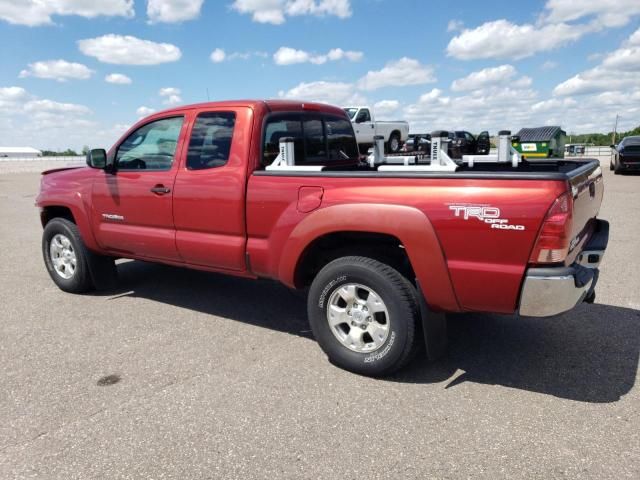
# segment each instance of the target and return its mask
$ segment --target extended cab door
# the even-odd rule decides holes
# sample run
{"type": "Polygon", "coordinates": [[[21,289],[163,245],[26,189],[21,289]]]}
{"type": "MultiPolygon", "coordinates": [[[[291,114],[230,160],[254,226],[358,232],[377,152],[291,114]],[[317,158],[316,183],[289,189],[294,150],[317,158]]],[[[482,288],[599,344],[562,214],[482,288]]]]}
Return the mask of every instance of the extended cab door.
{"type": "Polygon", "coordinates": [[[176,261],[179,257],[176,247],[172,208],[173,185],[177,170],[177,161],[186,131],[184,118],[181,114],[168,117],[152,119],[129,134],[111,153],[114,157],[114,172],[97,174],[92,192],[93,222],[96,240],[103,248],[124,255],[128,255],[176,261]]]}
{"type": "Polygon", "coordinates": [[[355,118],[353,127],[355,132],[356,138],[359,144],[374,144],[375,129],[375,125],[371,117],[369,109],[363,108],[358,111],[358,112],[355,118]]]}
{"type": "Polygon", "coordinates": [[[245,199],[247,163],[249,153],[253,116],[251,109],[244,107],[192,110],[191,129],[187,143],[188,147],[183,164],[179,167],[174,186],[173,209],[176,232],[176,245],[183,260],[188,264],[199,265],[221,270],[242,271],[246,269],[245,253],[246,245],[245,212],[245,199]]]}

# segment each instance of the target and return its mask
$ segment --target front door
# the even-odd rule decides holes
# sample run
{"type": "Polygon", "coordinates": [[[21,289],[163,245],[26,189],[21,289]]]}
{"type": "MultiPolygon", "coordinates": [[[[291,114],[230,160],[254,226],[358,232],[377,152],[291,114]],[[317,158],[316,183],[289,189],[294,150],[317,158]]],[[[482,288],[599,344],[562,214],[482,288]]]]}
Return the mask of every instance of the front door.
{"type": "Polygon", "coordinates": [[[354,128],[357,140],[359,144],[374,144],[375,129],[375,125],[371,118],[370,110],[364,108],[359,110],[355,119],[354,128]]]}
{"type": "Polygon", "coordinates": [[[97,176],[93,186],[92,199],[96,240],[103,248],[121,255],[180,261],[176,246],[172,207],[174,182],[177,170],[177,158],[182,147],[184,116],[174,116],[153,120],[138,128],[124,139],[115,149],[115,169],[113,173],[105,173],[97,176]]]}
{"type": "Polygon", "coordinates": [[[482,131],[477,138],[477,147],[476,149],[478,154],[484,155],[489,154],[491,148],[489,132],[487,131],[482,131]]]}

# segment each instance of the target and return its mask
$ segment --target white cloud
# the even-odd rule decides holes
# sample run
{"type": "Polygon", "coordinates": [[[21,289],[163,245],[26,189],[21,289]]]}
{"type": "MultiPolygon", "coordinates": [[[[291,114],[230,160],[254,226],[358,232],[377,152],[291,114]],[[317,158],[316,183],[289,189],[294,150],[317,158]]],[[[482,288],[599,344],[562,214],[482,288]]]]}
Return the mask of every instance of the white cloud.
{"type": "Polygon", "coordinates": [[[41,99],[39,100],[31,100],[25,103],[24,108],[25,112],[38,115],[43,114],[62,114],[67,113],[79,115],[84,115],[92,112],[87,106],[70,103],[63,103],[46,99],[41,99]]]}
{"type": "Polygon", "coordinates": [[[352,13],[350,4],[350,0],[235,0],[231,7],[242,14],[248,14],[252,15],[252,20],[259,23],[267,23],[278,25],[285,23],[287,17],[305,15],[322,16],[329,15],[344,18],[350,17],[352,13]]]}
{"type": "Polygon", "coordinates": [[[78,42],[79,49],[86,55],[94,57],[104,63],[127,65],[153,65],[176,61],[181,58],[181,52],[179,48],[169,43],[158,43],[128,35],[124,36],[113,34],[108,34],[96,38],[80,40],[78,42]]]}
{"type": "Polygon", "coordinates": [[[448,22],[447,28],[447,32],[450,32],[462,30],[464,26],[464,23],[459,20],[453,19],[448,22]]]}
{"type": "Polygon", "coordinates": [[[599,92],[612,92],[640,88],[640,40],[640,29],[638,29],[617,49],[602,58],[601,63],[595,67],[582,72],[557,85],[553,91],[554,95],[564,96],[585,94],[599,92]]]}
{"type": "Polygon", "coordinates": [[[227,53],[224,49],[220,48],[215,48],[210,55],[210,60],[214,63],[220,63],[225,61],[240,60],[247,60],[253,57],[266,58],[270,55],[266,52],[262,51],[256,51],[234,52],[227,53]]]}
{"type": "Polygon", "coordinates": [[[9,87],[0,87],[0,138],[9,138],[14,145],[27,145],[42,149],[65,149],[70,147],[79,150],[82,145],[103,146],[109,147],[122,133],[124,128],[106,127],[95,121],[91,110],[85,105],[63,102],[45,98],[39,98],[20,87],[13,86],[9,87]]]}
{"type": "Polygon", "coordinates": [[[491,67],[473,72],[467,76],[453,81],[451,86],[451,90],[456,91],[466,91],[475,90],[489,86],[509,83],[517,73],[516,68],[511,65],[506,64],[495,67],[491,67]]]}
{"type": "Polygon", "coordinates": [[[587,26],[564,24],[566,23],[551,24],[538,27],[531,24],[517,25],[505,19],[501,19],[485,23],[474,29],[465,29],[458,35],[451,39],[447,47],[447,55],[463,60],[497,58],[522,59],[539,52],[551,50],[575,41],[593,29],[587,26]]]}
{"type": "Polygon", "coordinates": [[[129,18],[134,16],[133,0],[103,0],[99,1],[77,0],[0,0],[0,18],[8,23],[31,26],[35,26],[53,23],[52,16],[57,15],[75,15],[87,18],[93,18],[99,16],[120,16],[129,18]]]}
{"type": "Polygon", "coordinates": [[[0,111],[6,111],[9,113],[16,110],[22,103],[28,99],[29,95],[25,89],[21,87],[11,86],[13,87],[0,87],[0,111]]]}
{"type": "Polygon", "coordinates": [[[148,0],[147,5],[147,13],[150,23],[156,23],[160,22],[167,23],[176,23],[196,19],[200,14],[201,8],[204,0],[148,0]]]}
{"type": "Polygon", "coordinates": [[[634,15],[640,15],[640,3],[636,0],[549,0],[545,6],[545,20],[551,22],[568,22],[578,20],[587,17],[593,17],[592,25],[603,28],[612,27],[619,27],[627,24],[634,15]]]}
{"type": "Polygon", "coordinates": [[[505,19],[490,21],[471,29],[465,29],[451,40],[447,47],[447,55],[463,60],[494,58],[522,59],[540,52],[552,50],[577,41],[586,34],[596,32],[606,28],[620,27],[627,24],[634,17],[640,14],[640,2],[636,0],[548,0],[536,23],[515,24],[505,19]]]}
{"type": "Polygon", "coordinates": [[[280,47],[273,55],[274,62],[278,65],[289,65],[302,63],[323,64],[329,61],[336,61],[344,59],[351,61],[359,61],[363,58],[363,53],[358,51],[346,51],[340,48],[335,48],[324,54],[314,54],[309,52],[288,47],[280,47]]]}
{"type": "Polygon", "coordinates": [[[173,87],[165,87],[160,89],[158,93],[160,96],[167,97],[173,95],[179,95],[181,92],[181,90],[177,88],[173,87]]]}
{"type": "Polygon", "coordinates": [[[148,107],[144,106],[140,106],[140,107],[136,109],[136,114],[140,117],[144,117],[150,115],[155,112],[155,109],[148,107]]]}
{"type": "Polygon", "coordinates": [[[165,98],[163,102],[165,105],[169,105],[171,106],[176,105],[182,102],[181,94],[181,90],[177,88],[173,87],[164,87],[159,90],[159,95],[165,98]]]}
{"type": "Polygon", "coordinates": [[[94,72],[85,65],[78,63],[70,62],[60,59],[56,60],[42,61],[29,64],[27,69],[20,71],[19,78],[33,77],[45,79],[51,79],[63,82],[69,79],[89,79],[94,72]]]}
{"type": "Polygon", "coordinates": [[[363,90],[374,90],[389,86],[400,87],[398,86],[417,85],[435,82],[436,78],[432,67],[424,65],[414,59],[403,57],[401,59],[387,63],[384,68],[378,71],[370,71],[358,81],[358,87],[363,90]]]}
{"type": "Polygon", "coordinates": [[[219,63],[224,61],[226,57],[226,54],[224,50],[219,48],[215,48],[210,55],[210,58],[213,63],[219,63]]]}
{"type": "Polygon", "coordinates": [[[280,91],[279,96],[283,98],[314,101],[338,105],[361,104],[366,103],[366,99],[356,91],[354,84],[350,83],[319,81],[307,83],[303,82],[288,91],[280,91]]]}
{"type": "Polygon", "coordinates": [[[546,60],[540,67],[540,69],[545,70],[552,70],[558,67],[558,62],[550,60],[546,60]]]}
{"type": "Polygon", "coordinates": [[[123,74],[117,73],[113,73],[106,76],[105,75],[105,80],[107,83],[118,84],[122,85],[131,84],[132,82],[131,78],[123,74]]]}
{"type": "Polygon", "coordinates": [[[182,102],[182,98],[178,95],[170,95],[162,102],[166,105],[172,106],[175,105],[179,104],[182,102]]]}
{"type": "Polygon", "coordinates": [[[396,100],[384,100],[377,102],[373,105],[373,109],[376,117],[376,119],[383,119],[396,112],[397,112],[400,106],[400,102],[396,100]]]}

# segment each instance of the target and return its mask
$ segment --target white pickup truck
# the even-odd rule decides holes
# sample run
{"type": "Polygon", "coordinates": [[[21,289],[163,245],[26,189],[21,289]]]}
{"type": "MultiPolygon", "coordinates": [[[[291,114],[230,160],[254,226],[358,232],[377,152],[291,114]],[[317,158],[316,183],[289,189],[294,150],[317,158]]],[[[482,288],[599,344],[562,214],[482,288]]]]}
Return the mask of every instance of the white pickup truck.
{"type": "Polygon", "coordinates": [[[357,141],[361,150],[365,150],[374,144],[374,136],[379,135],[384,136],[385,148],[387,152],[395,153],[399,151],[403,142],[407,140],[409,132],[409,124],[405,121],[374,121],[370,108],[366,106],[344,107],[344,109],[351,120],[357,141]]]}

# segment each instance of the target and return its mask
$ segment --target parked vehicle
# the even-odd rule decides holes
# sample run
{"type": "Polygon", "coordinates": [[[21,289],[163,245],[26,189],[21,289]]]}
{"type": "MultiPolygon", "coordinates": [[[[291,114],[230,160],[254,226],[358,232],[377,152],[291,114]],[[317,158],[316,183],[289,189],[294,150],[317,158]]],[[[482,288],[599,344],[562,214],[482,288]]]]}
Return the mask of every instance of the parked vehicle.
{"type": "Polygon", "coordinates": [[[428,154],[430,153],[431,138],[431,134],[409,134],[408,138],[405,142],[401,150],[404,152],[420,152],[428,154]]]}
{"type": "Polygon", "coordinates": [[[403,143],[407,140],[409,132],[409,124],[405,121],[375,121],[370,108],[365,106],[349,107],[344,108],[353,125],[357,141],[361,151],[365,151],[374,144],[374,137],[380,135],[384,137],[385,147],[387,152],[395,153],[399,151],[403,143]]]}
{"type": "Polygon", "coordinates": [[[611,145],[612,152],[610,164],[610,170],[613,170],[615,174],[620,174],[621,172],[635,170],[640,170],[640,136],[629,136],[624,138],[618,145],[611,145]]]}
{"type": "Polygon", "coordinates": [[[491,147],[490,137],[487,131],[482,132],[476,137],[468,131],[453,131],[448,133],[451,143],[449,147],[450,155],[453,158],[460,159],[464,155],[488,155],[490,151],[491,147]]]}
{"type": "Polygon", "coordinates": [[[116,258],[137,259],[244,277],[275,279],[294,289],[308,290],[308,317],[316,340],[335,365],[366,375],[386,375],[407,364],[423,335],[430,358],[439,356],[446,338],[444,312],[493,312],[543,317],[568,311],[577,304],[594,300],[599,265],[607,245],[609,223],[597,219],[603,193],[602,175],[598,161],[586,160],[460,165],[450,172],[402,171],[403,165],[392,166],[393,172],[361,162],[352,125],[342,109],[323,104],[258,100],[206,103],[170,109],[140,120],[108,151],[93,148],[87,155],[87,167],[58,169],[43,172],[37,203],[43,228],[42,251],[46,268],[53,282],[65,292],[80,293],[117,284],[116,258]],[[292,142],[295,153],[280,169],[279,164],[292,142]]]}

